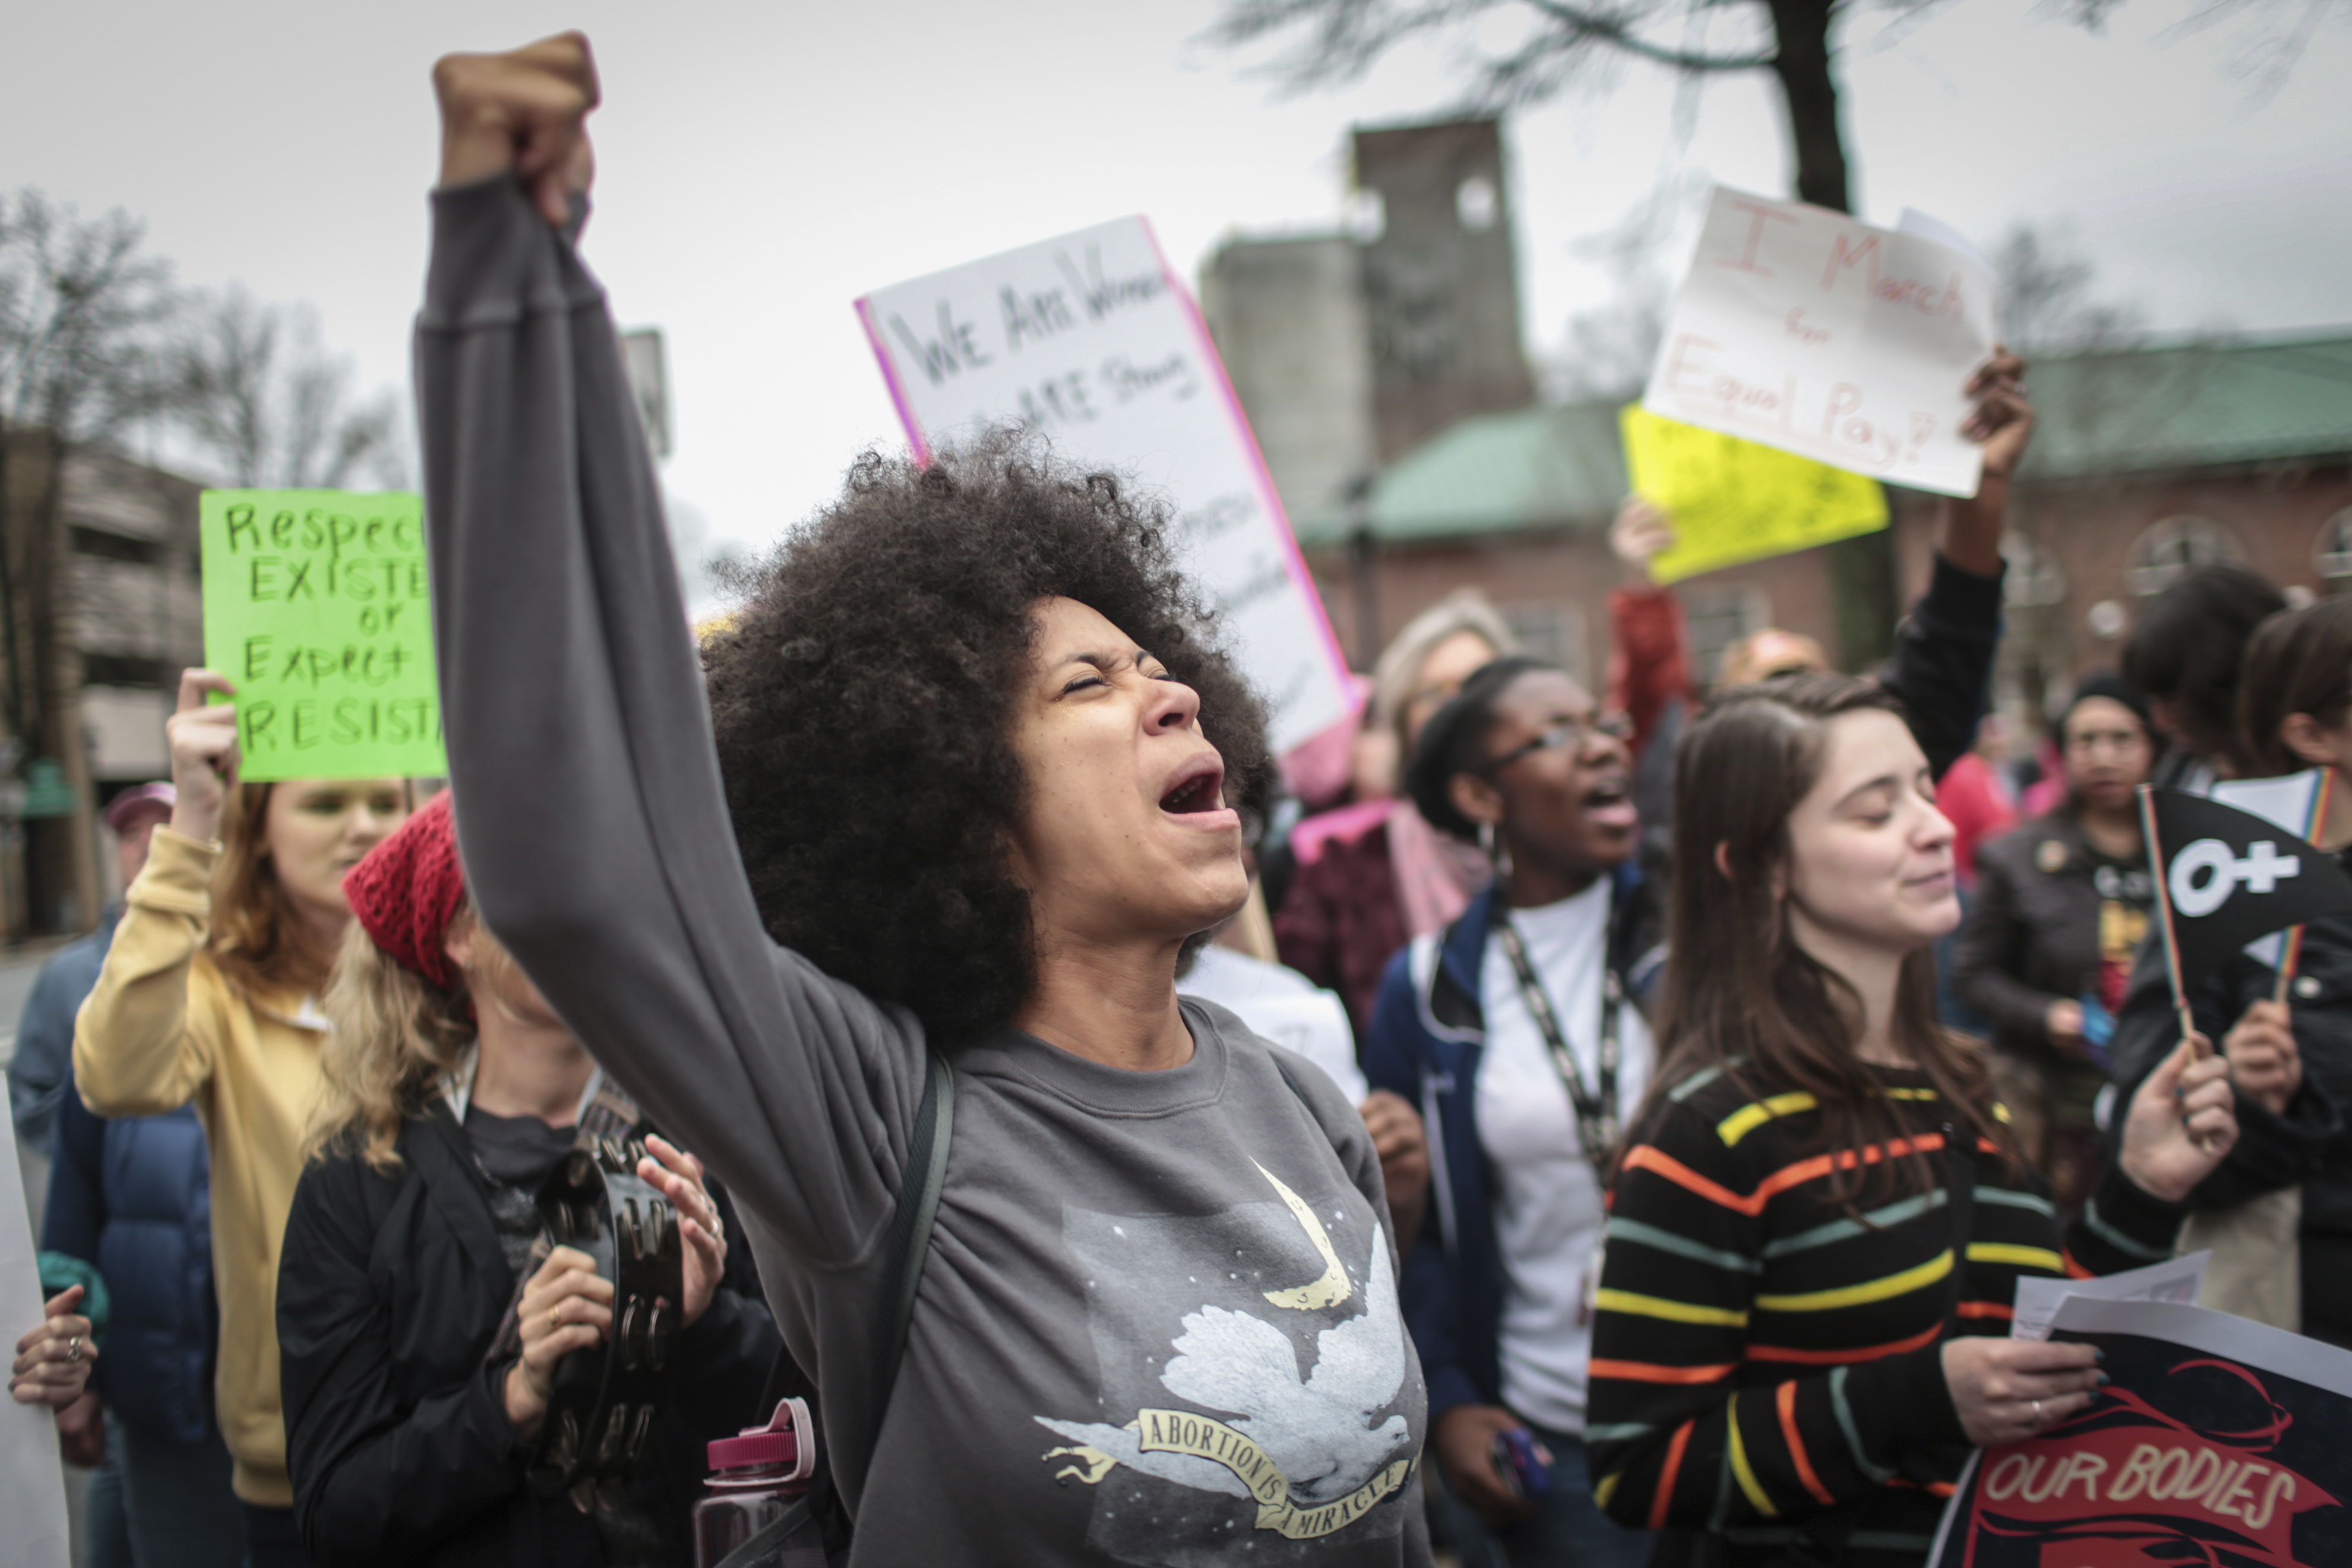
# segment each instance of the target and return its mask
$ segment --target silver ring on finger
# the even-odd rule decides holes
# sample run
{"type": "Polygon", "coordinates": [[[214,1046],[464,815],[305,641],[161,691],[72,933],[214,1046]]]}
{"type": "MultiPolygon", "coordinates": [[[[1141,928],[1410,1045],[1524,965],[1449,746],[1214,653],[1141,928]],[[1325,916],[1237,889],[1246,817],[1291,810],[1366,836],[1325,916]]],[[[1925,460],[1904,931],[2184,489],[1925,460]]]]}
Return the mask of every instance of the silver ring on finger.
{"type": "Polygon", "coordinates": [[[83,1352],[80,1335],[76,1335],[68,1338],[66,1359],[69,1363],[79,1363],[83,1358],[83,1352]]]}
{"type": "Polygon", "coordinates": [[[2044,1422],[2042,1405],[2039,1398],[2032,1401],[2032,1415],[2029,1425],[2031,1430],[2038,1430],[2044,1422]]]}

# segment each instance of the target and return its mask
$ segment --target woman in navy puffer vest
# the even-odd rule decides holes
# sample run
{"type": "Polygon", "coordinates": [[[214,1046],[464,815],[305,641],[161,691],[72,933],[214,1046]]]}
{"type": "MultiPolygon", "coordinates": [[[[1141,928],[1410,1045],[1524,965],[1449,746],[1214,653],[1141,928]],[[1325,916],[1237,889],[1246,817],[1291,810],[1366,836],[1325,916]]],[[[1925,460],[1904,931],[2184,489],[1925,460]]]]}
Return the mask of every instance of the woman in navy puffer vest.
{"type": "Polygon", "coordinates": [[[112,1304],[103,1358],[91,1381],[120,1427],[124,1500],[135,1559],[142,1567],[233,1568],[245,1555],[244,1524],[230,1486],[231,1461],[214,1418],[213,1388],[218,1320],[209,1236],[208,1159],[203,1131],[192,1105],[157,1117],[102,1119],[87,1110],[69,1080],[58,1107],[54,1165],[44,1227],[45,1247],[91,1262],[106,1280],[112,1304]]]}

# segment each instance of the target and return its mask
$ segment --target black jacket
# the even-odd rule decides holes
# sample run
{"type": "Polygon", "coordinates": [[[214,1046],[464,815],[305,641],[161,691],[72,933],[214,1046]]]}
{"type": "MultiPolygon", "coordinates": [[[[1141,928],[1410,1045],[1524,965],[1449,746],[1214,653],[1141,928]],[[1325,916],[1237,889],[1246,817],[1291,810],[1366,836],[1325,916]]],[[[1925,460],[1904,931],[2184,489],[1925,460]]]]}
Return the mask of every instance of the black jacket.
{"type": "Polygon", "coordinates": [[[2003,573],[1985,576],[1959,568],[1938,555],[1933,558],[1929,585],[1897,631],[1894,651],[1879,673],[1882,683],[1904,701],[1909,726],[1928,763],[1931,776],[1938,779],[1972,747],[1989,699],[1992,670],[2000,637],[2003,573]]]}
{"type": "MultiPolygon", "coordinates": [[[[354,1156],[333,1154],[304,1170],[289,1219],[277,1297],[289,1460],[303,1543],[318,1568],[399,1563],[450,1568],[564,1568],[603,1562],[594,1524],[563,1499],[542,1499],[524,1479],[530,1448],[508,1424],[501,1392],[511,1358],[485,1362],[514,1291],[480,1172],[463,1131],[443,1109],[403,1127],[398,1168],[380,1173],[354,1156]]],[[[756,1289],[738,1289],[740,1245],[730,1247],[729,1275],[701,1319],[682,1337],[672,1401],[655,1430],[666,1519],[680,1563],[692,1561],[687,1520],[706,1470],[702,1444],[754,1424],[760,1391],[781,1342],[756,1289]]]]}
{"type": "Polygon", "coordinates": [[[2075,999],[2098,984],[2101,897],[2094,881],[2094,863],[2075,816],[2063,807],[1984,844],[1978,851],[1975,897],[1954,954],[1953,979],[1962,998],[1994,1025],[1994,1042],[2002,1049],[2034,1059],[2056,1059],[2043,1021],[2053,1001],[2075,999]]]}
{"type": "MultiPolygon", "coordinates": [[[[2302,1230],[2352,1237],[2352,1135],[2337,1108],[2352,1104],[2352,917],[2337,917],[2307,926],[2290,996],[2293,1027],[2304,1067],[2304,1086],[2281,1117],[2242,1095],[2235,1101],[2241,1136],[2220,1167],[2191,1194],[2191,1209],[2230,1206],[2277,1188],[2303,1185],[2302,1230]]],[[[2152,933],[2143,946],[2115,1036],[2111,1077],[2126,1098],[2178,1042],[2179,1032],[2158,935],[2152,933]]],[[[2277,975],[2272,968],[2240,952],[2219,974],[2192,988],[2189,998],[2198,1029],[2218,1047],[2249,1005],[2271,997],[2277,975]]],[[[2112,1146],[2125,1122],[2126,1100],[2111,1119],[2107,1139],[2112,1146]]]]}

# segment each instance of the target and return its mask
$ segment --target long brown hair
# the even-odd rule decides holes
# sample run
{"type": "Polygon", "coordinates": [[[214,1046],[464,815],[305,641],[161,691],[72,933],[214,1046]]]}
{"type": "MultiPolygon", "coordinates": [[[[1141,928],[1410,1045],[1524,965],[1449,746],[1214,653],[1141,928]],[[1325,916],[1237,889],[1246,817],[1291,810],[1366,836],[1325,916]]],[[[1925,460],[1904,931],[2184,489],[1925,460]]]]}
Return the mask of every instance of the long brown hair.
{"type": "MultiPolygon", "coordinates": [[[[1898,700],[1874,683],[1842,675],[1801,673],[1738,689],[1708,709],[1681,742],[1675,782],[1668,957],[1655,1030],[1662,1067],[1635,1126],[1652,1128],[1673,1088],[1712,1068],[1761,1094],[1810,1092],[1818,1105],[1819,1151],[1853,1151],[1921,1131],[1853,1050],[1863,1026],[1863,1003],[1849,982],[1803,951],[1791,937],[1780,885],[1791,854],[1789,817],[1820,778],[1830,721],[1856,711],[1902,712],[1898,700]]],[[[1985,1060],[1942,1028],[1937,1017],[1934,957],[1924,947],[1903,962],[1891,1026],[1892,1043],[1923,1068],[1957,1121],[2007,1152],[2012,1142],[1993,1113],[1993,1088],[1985,1060]]],[[[1853,1163],[1830,1175],[1830,1200],[1851,1207],[1868,1187],[1923,1192],[1937,1184],[1936,1165],[1923,1153],[1905,1159],[1853,1163]]]]}
{"type": "Polygon", "coordinates": [[[270,862],[267,826],[269,805],[276,786],[269,783],[245,783],[233,787],[222,825],[224,851],[213,881],[209,951],[214,962],[240,991],[315,994],[325,987],[334,954],[320,952],[308,937],[270,862]]]}
{"type": "Polygon", "coordinates": [[[2324,729],[2336,728],[2352,710],[2352,599],[2331,596],[2300,609],[2284,610],[2263,622],[2247,644],[2238,693],[2241,739],[2257,777],[2298,773],[2314,765],[2288,746],[2282,732],[2285,720],[2297,713],[2306,713],[2324,729]]]}

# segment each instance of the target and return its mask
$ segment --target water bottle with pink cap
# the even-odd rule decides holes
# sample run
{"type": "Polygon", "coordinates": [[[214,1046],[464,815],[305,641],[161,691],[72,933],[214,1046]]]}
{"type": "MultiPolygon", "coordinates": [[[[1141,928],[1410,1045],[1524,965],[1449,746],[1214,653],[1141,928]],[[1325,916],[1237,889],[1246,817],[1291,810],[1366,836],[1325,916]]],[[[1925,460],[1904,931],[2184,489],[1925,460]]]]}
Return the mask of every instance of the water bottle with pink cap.
{"type": "Polygon", "coordinates": [[[822,1531],[807,1502],[815,1460],[814,1428],[805,1401],[796,1397],[781,1400],[768,1426],[708,1443],[708,1495],[692,1510],[697,1568],[824,1568],[822,1531]]]}

